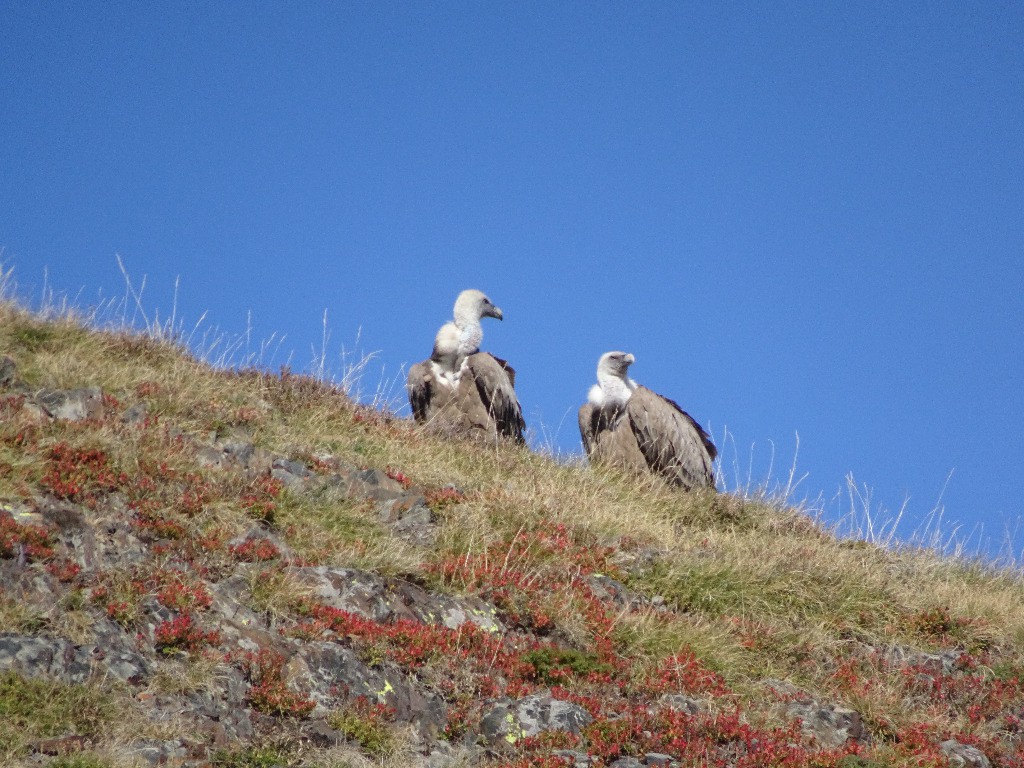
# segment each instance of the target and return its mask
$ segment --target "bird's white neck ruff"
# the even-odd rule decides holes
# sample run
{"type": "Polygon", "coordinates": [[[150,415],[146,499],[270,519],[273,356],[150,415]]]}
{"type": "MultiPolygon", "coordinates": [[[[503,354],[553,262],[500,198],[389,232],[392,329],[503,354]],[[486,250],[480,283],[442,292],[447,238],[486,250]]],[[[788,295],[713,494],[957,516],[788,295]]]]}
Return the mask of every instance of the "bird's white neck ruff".
{"type": "Polygon", "coordinates": [[[588,401],[596,407],[613,406],[622,406],[628,401],[636,387],[636,383],[627,377],[622,377],[606,372],[598,372],[598,384],[591,387],[588,396],[588,401]]]}
{"type": "Polygon", "coordinates": [[[444,387],[451,390],[457,389],[461,376],[461,369],[449,370],[435,361],[431,361],[431,365],[437,381],[444,387]]]}
{"type": "Polygon", "coordinates": [[[460,330],[452,323],[445,323],[438,332],[436,336],[431,362],[436,377],[440,384],[449,388],[454,389],[458,384],[461,373],[461,364],[465,359],[459,354],[460,340],[460,330]]]}
{"type": "Polygon", "coordinates": [[[483,332],[479,319],[465,322],[456,317],[456,324],[460,329],[458,351],[461,356],[467,356],[476,353],[479,349],[482,342],[483,332]]]}

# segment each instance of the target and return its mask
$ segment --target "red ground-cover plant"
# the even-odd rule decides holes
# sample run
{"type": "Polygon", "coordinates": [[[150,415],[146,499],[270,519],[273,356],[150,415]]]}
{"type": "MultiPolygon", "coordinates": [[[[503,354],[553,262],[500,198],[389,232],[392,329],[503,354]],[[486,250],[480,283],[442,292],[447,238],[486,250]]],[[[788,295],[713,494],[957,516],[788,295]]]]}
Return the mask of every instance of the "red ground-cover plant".
{"type": "Polygon", "coordinates": [[[178,572],[170,576],[167,581],[158,591],[156,597],[159,602],[166,607],[179,612],[191,610],[206,610],[212,603],[212,598],[208,589],[202,582],[189,578],[182,573],[178,572]]]}
{"type": "Polygon", "coordinates": [[[137,608],[133,607],[128,601],[118,600],[107,602],[105,608],[105,612],[108,618],[125,627],[131,625],[137,619],[137,608]]]}
{"type": "Polygon", "coordinates": [[[0,557],[8,558],[24,556],[28,561],[44,561],[54,556],[54,546],[55,532],[47,527],[30,524],[21,524],[14,520],[13,516],[5,511],[0,511],[0,557]]]}
{"type": "Polygon", "coordinates": [[[427,504],[433,511],[438,512],[466,500],[466,494],[454,487],[450,486],[446,486],[441,488],[426,490],[425,497],[427,504]]]}
{"type": "Polygon", "coordinates": [[[22,410],[26,401],[25,395],[11,395],[0,397],[0,413],[7,414],[16,414],[22,410]]]}
{"type": "Polygon", "coordinates": [[[239,654],[229,654],[227,661],[238,663],[250,683],[248,698],[254,709],[269,714],[301,718],[306,716],[316,707],[316,702],[288,689],[283,679],[284,657],[272,650],[262,649],[257,652],[243,652],[239,654]]]}
{"type": "Polygon", "coordinates": [[[567,757],[556,756],[552,755],[531,755],[531,756],[519,758],[497,764],[494,768],[562,768],[573,765],[575,761],[567,757]]]}
{"type": "Polygon", "coordinates": [[[507,767],[541,764],[552,757],[545,753],[557,748],[583,750],[605,766],[624,756],[641,757],[650,751],[665,754],[684,765],[713,766],[717,768],[826,768],[858,764],[843,761],[863,753],[864,746],[852,742],[835,749],[820,751],[804,743],[797,722],[785,727],[759,727],[745,721],[736,706],[720,712],[702,712],[694,714],[646,701],[637,702],[607,697],[581,697],[556,689],[555,695],[582,705],[595,717],[576,737],[566,734],[541,734],[517,744],[519,756],[500,765],[507,767]]]}
{"type": "Polygon", "coordinates": [[[147,398],[161,393],[162,387],[157,381],[148,380],[140,383],[136,386],[135,391],[136,395],[140,398],[147,398]]]}
{"type": "Polygon", "coordinates": [[[140,604],[148,589],[144,579],[137,576],[117,580],[115,587],[113,578],[107,574],[99,574],[100,583],[90,591],[90,598],[93,602],[102,606],[108,618],[127,628],[136,622],[140,614],[140,604]]]}
{"type": "Polygon", "coordinates": [[[170,516],[156,511],[137,509],[130,522],[131,526],[144,538],[153,539],[168,539],[177,540],[184,539],[188,533],[184,524],[170,516]]]}
{"type": "Polygon", "coordinates": [[[841,689],[859,697],[869,696],[874,691],[895,681],[901,686],[904,696],[918,701],[919,708],[922,697],[931,707],[933,712],[953,718],[964,716],[972,724],[998,719],[1013,709],[1015,703],[1024,701],[1024,686],[1018,678],[1000,679],[983,670],[982,661],[968,653],[961,653],[949,672],[932,662],[907,663],[876,652],[863,656],[856,656],[842,660],[830,677],[841,689]]]}
{"type": "Polygon", "coordinates": [[[655,697],[670,693],[707,694],[714,696],[725,696],[732,693],[722,676],[706,667],[690,649],[684,649],[664,659],[654,671],[637,682],[637,689],[645,695],[655,697]]]}
{"type": "Polygon", "coordinates": [[[145,458],[139,461],[138,471],[131,479],[125,490],[133,508],[144,513],[167,509],[191,518],[202,512],[206,505],[215,497],[216,491],[212,483],[198,473],[181,471],[173,467],[166,461],[156,461],[145,458]]]}
{"type": "Polygon", "coordinates": [[[126,627],[136,623],[140,615],[143,600],[148,596],[154,596],[161,605],[181,614],[205,610],[212,604],[212,597],[204,582],[185,570],[164,563],[160,566],[134,567],[124,571],[96,573],[96,585],[90,592],[90,601],[103,607],[108,617],[126,627]]]}
{"type": "Polygon", "coordinates": [[[154,637],[156,649],[163,653],[170,653],[176,650],[196,651],[207,645],[216,645],[220,643],[220,633],[215,630],[204,631],[191,614],[184,614],[175,618],[160,623],[156,628],[154,637]]]}
{"type": "Polygon", "coordinates": [[[47,454],[47,466],[39,484],[57,497],[95,508],[104,493],[115,490],[129,480],[126,474],[117,472],[110,466],[107,454],[99,449],[74,448],[63,442],[51,447],[47,454]]]}
{"type": "MultiPolygon", "coordinates": [[[[529,634],[511,633],[500,635],[469,624],[457,630],[402,619],[385,625],[355,614],[316,604],[305,606],[307,618],[291,631],[307,638],[333,639],[350,644],[373,658],[385,657],[418,675],[428,667],[440,671],[438,689],[449,705],[446,736],[456,739],[480,719],[482,700],[505,696],[517,698],[548,686],[555,696],[581,705],[593,714],[598,725],[578,742],[594,755],[637,754],[639,747],[682,755],[686,752],[673,739],[672,724],[681,717],[668,707],[651,708],[651,699],[666,693],[694,693],[717,698],[730,692],[723,679],[707,668],[685,647],[654,670],[637,676],[627,660],[616,655],[610,635],[609,610],[593,596],[584,574],[605,565],[599,552],[570,552],[566,560],[577,564],[568,579],[570,596],[582,607],[581,613],[595,635],[592,646],[581,652],[529,634]],[[621,750],[633,738],[633,752],[621,750]]],[[[567,587],[554,576],[562,566],[552,557],[550,574],[519,572],[507,566],[491,571],[483,559],[462,558],[448,565],[448,573],[481,586],[492,571],[508,589],[525,594],[561,594],[567,587]]],[[[517,539],[524,547],[541,545],[542,554],[575,549],[558,529],[551,535],[540,533],[517,539]]],[[[517,748],[530,752],[527,764],[544,764],[553,745],[542,739],[517,748]]],[[[747,750],[752,756],[745,765],[756,766],[758,758],[774,757],[751,736],[747,750]]],[[[690,752],[706,756],[712,752],[709,748],[690,752]]],[[[788,765],[803,766],[811,763],[791,760],[788,765]]]]}
{"type": "Polygon", "coordinates": [[[385,473],[388,477],[402,485],[404,489],[412,486],[413,482],[407,475],[396,468],[389,465],[386,468],[385,473]]]}
{"type": "Polygon", "coordinates": [[[253,517],[259,520],[271,522],[284,486],[281,480],[267,476],[261,476],[248,484],[241,494],[240,499],[243,508],[253,517]]]}
{"type": "Polygon", "coordinates": [[[66,558],[60,558],[47,564],[47,571],[62,583],[68,584],[75,581],[82,574],[82,567],[73,561],[66,558]]]}
{"type": "Polygon", "coordinates": [[[522,652],[540,647],[539,643],[523,638],[512,640],[484,630],[470,622],[456,629],[401,618],[393,623],[381,623],[340,609],[314,604],[305,607],[309,618],[290,631],[309,637],[324,636],[329,632],[341,639],[346,639],[365,649],[371,649],[410,669],[418,669],[431,662],[468,666],[479,672],[490,671],[527,685],[536,674],[536,667],[522,659],[522,652]]]}
{"type": "Polygon", "coordinates": [[[182,490],[176,508],[189,517],[193,517],[202,512],[205,507],[213,499],[214,491],[210,484],[197,475],[189,474],[184,476],[185,486],[182,490]]]}
{"type": "Polygon", "coordinates": [[[909,615],[907,618],[909,627],[922,634],[937,638],[943,638],[958,629],[969,625],[969,620],[962,618],[954,618],[947,607],[941,606],[935,608],[923,610],[909,615]]]}
{"type": "Polygon", "coordinates": [[[427,570],[448,585],[474,590],[497,604],[509,624],[535,631],[546,631],[554,626],[556,616],[561,615],[571,604],[584,613],[593,625],[595,641],[607,637],[613,614],[596,599],[587,578],[598,573],[614,578],[620,574],[609,558],[614,549],[586,540],[577,540],[578,535],[562,523],[549,528],[520,531],[509,540],[496,542],[481,553],[445,559],[427,566],[427,570]]]}
{"type": "Polygon", "coordinates": [[[949,674],[935,671],[921,665],[910,665],[898,668],[907,691],[927,696],[932,703],[946,710],[950,716],[965,715],[972,724],[994,719],[1003,715],[1016,704],[1024,703],[1024,688],[1018,679],[1003,680],[978,672],[959,671],[949,674]]]}
{"type": "Polygon", "coordinates": [[[249,538],[237,545],[229,545],[228,550],[230,555],[238,561],[247,562],[265,562],[279,558],[281,554],[280,549],[268,539],[256,538],[249,538]]]}

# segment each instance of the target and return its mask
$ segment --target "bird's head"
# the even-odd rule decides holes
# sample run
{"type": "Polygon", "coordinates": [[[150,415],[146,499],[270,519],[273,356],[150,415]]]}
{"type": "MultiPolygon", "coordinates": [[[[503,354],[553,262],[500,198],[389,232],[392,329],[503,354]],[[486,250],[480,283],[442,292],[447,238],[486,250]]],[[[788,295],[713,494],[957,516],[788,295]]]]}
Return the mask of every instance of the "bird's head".
{"type": "Polygon", "coordinates": [[[602,374],[619,378],[624,378],[626,377],[629,366],[635,362],[635,358],[632,354],[620,351],[612,351],[603,354],[599,360],[597,368],[597,372],[599,380],[602,378],[602,374]]]}
{"type": "Polygon", "coordinates": [[[477,323],[482,317],[492,317],[502,321],[503,314],[500,308],[494,305],[484,293],[475,289],[462,291],[455,302],[454,315],[457,324],[464,320],[477,323]]]}

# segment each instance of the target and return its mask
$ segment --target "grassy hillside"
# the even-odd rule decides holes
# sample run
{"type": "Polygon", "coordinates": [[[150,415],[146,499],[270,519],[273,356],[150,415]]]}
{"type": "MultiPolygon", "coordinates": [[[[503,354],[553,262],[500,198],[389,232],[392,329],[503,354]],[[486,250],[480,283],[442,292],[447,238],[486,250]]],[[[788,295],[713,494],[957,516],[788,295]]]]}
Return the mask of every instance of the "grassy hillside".
{"type": "Polygon", "coordinates": [[[433,436],[405,421],[353,403],[338,389],[299,375],[217,370],[173,345],[137,334],[93,331],[67,317],[46,322],[8,301],[0,306],[0,355],[12,358],[21,388],[0,390],[0,510],[0,627],[0,632],[88,643],[106,619],[133,633],[157,604],[173,618],[196,617],[200,634],[140,638],[139,652],[154,657],[150,679],[133,685],[93,679],[74,685],[0,669],[0,761],[86,766],[145,763],[122,746],[134,738],[172,739],[179,725],[147,714],[147,702],[169,691],[202,690],[224,665],[245,672],[249,706],[262,714],[248,743],[198,745],[188,760],[226,765],[407,765],[432,748],[386,708],[362,700],[316,715],[295,691],[254,674],[210,617],[203,591],[231,576],[249,572],[248,605],[288,642],[327,641],[352,650],[371,667],[386,663],[443,701],[447,715],[436,739],[456,746],[448,764],[601,765],[658,752],[687,765],[908,766],[962,764],[972,745],[994,765],[1024,766],[1024,585],[1018,572],[911,550],[896,551],[834,536],[799,511],[725,494],[682,494],[659,483],[560,462],[512,446],[495,449],[433,436]],[[365,502],[340,493],[295,493],[265,473],[227,470],[200,462],[195,445],[234,435],[322,474],[342,464],[384,470],[397,484],[421,491],[433,512],[429,545],[397,535],[365,502]],[[443,595],[478,597],[494,608],[501,630],[454,632],[428,623],[374,622],[323,607],[295,575],[295,565],[359,569],[443,595]],[[472,749],[487,700],[516,699],[542,690],[585,709],[593,719],[577,733],[556,730],[472,749]],[[51,510],[74,509],[90,526],[125,519],[141,549],[133,558],[89,568],[51,510]],[[864,733],[829,746],[813,740],[798,714],[807,702],[858,715],[864,733]],[[102,389],[99,414],[78,422],[50,418],[33,405],[40,390],[102,389]],[[285,543],[290,557],[249,557],[228,543],[257,526],[285,543]],[[317,716],[348,743],[318,748],[296,734],[317,716]],[[21,599],[13,579],[45,579],[55,599],[46,607],[21,599]],[[60,748],[56,757],[41,755],[41,740],[80,735],[82,751],[60,748]]]}

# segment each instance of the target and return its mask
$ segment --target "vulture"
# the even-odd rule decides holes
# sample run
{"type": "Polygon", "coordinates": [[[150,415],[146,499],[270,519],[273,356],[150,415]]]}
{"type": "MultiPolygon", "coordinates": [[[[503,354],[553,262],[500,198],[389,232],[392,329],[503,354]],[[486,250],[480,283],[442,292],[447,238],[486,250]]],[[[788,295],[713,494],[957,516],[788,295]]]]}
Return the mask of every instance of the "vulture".
{"type": "Polygon", "coordinates": [[[627,376],[628,367],[635,362],[635,356],[618,350],[601,355],[597,368],[598,383],[589,389],[588,402],[579,409],[578,417],[583,446],[591,463],[610,465],[638,473],[651,472],[685,490],[716,487],[711,465],[718,452],[702,427],[673,401],[637,384],[627,376]]]}
{"type": "Polygon", "coordinates": [[[471,289],[461,292],[454,305],[454,319],[441,327],[436,336],[431,358],[411,366],[407,381],[407,392],[415,421],[440,429],[480,438],[492,442],[499,438],[508,438],[523,444],[525,424],[514,390],[515,371],[507,362],[479,350],[483,335],[481,319],[485,317],[503,319],[503,312],[480,290],[471,289]]]}

